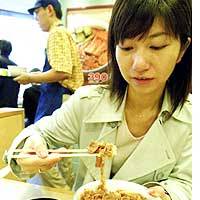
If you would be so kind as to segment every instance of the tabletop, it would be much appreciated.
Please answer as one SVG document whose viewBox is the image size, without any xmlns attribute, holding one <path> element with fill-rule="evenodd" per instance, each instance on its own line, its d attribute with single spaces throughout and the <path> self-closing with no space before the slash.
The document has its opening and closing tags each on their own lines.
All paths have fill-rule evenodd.
<svg viewBox="0 0 200 200">
<path fill-rule="evenodd" d="M 66 190 L 57 188 L 53 188 L 45 186 L 36 185 L 18 181 L 11 180 L 9 179 L 1 178 L 0 181 L 0 194 L 5 198 L 11 200 L 11 199 L 16 200 L 32 200 L 36 198 L 54 198 L 57 200 L 72 200 L 73 196 L 73 192 L 69 190 Z"/>
</svg>

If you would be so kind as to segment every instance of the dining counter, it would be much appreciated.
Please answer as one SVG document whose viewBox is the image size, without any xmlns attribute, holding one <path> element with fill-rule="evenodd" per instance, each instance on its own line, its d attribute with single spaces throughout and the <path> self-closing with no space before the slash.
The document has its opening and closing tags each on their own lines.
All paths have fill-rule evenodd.
<svg viewBox="0 0 200 200">
<path fill-rule="evenodd" d="M 45 186 L 36 185 L 22 182 L 8 179 L 2 178 L 0 180 L 0 191 L 1 197 L 4 197 L 4 199 L 13 200 L 32 200 L 38 198 L 52 198 L 58 200 L 72 200 L 73 198 L 73 192 L 69 190 L 61 189 L 57 188 L 53 188 Z"/>
<path fill-rule="evenodd" d="M 14 138 L 23 130 L 24 126 L 24 109 L 22 108 L 0 108 L 0 139 L 1 137 L 0 144 L 0 169 L 6 166 L 2 159 L 5 151 L 8 150 Z M 16 181 L 16 177 L 15 177 L 11 175 L 5 178 L 15 179 Z"/>
</svg>

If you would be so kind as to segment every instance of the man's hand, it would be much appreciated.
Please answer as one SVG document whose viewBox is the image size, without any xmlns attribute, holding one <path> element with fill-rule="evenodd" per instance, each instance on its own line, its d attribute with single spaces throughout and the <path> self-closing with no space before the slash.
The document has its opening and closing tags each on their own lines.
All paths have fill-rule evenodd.
<svg viewBox="0 0 200 200">
<path fill-rule="evenodd" d="M 13 79 L 13 80 L 18 82 L 20 84 L 27 84 L 31 83 L 31 74 L 29 73 L 22 73 L 22 74 Z"/>
</svg>

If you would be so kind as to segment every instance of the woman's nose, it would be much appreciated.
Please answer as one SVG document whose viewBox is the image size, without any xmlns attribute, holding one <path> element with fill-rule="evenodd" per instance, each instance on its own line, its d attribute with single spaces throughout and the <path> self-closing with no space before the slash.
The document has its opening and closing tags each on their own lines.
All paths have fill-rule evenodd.
<svg viewBox="0 0 200 200">
<path fill-rule="evenodd" d="M 139 54 L 135 54 L 133 57 L 133 63 L 131 69 L 135 71 L 140 72 L 145 71 L 149 69 L 149 65 L 146 61 L 144 57 L 144 55 Z"/>
</svg>

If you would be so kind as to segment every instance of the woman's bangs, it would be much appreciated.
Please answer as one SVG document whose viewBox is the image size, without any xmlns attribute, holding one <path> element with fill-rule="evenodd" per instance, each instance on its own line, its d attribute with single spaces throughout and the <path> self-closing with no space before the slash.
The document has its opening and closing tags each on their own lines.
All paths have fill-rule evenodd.
<svg viewBox="0 0 200 200">
<path fill-rule="evenodd" d="M 153 23 L 156 18 L 160 18 L 163 20 L 163 24 L 167 33 L 170 35 L 177 37 L 179 34 L 179 30 L 177 30 L 177 23 L 174 14 L 168 5 L 163 3 L 164 4 L 158 3 L 160 4 L 153 2 L 145 1 L 141 4 L 132 6 L 132 8 L 137 8 L 133 10 L 129 7 L 126 4 L 116 16 L 115 21 L 117 22 L 113 30 L 114 32 L 115 44 L 119 44 L 119 41 L 123 42 L 125 38 L 134 38 L 140 35 L 139 39 L 141 39 L 145 37 L 148 33 L 153 24 Z"/>
<path fill-rule="evenodd" d="M 120 34 L 119 41 L 123 42 L 125 40 L 123 39 L 129 38 L 127 39 L 138 37 L 136 36 L 140 36 L 139 39 L 141 39 L 147 35 L 153 23 L 154 19 L 153 17 L 148 17 L 140 20 L 134 20 L 130 19 L 125 25 L 124 23 L 124 27 L 122 27 Z"/>
<path fill-rule="evenodd" d="M 135 7 L 138 9 L 133 10 L 128 7 L 124 8 L 122 12 L 120 13 L 118 13 L 116 20 L 118 22 L 115 28 L 115 39 L 116 43 L 119 43 L 119 41 L 123 42 L 124 39 L 129 38 L 134 38 L 140 35 L 140 39 L 147 35 L 152 25 L 155 18 L 154 12 L 152 12 L 151 7 L 146 5 L 145 9 L 142 5 Z"/>
</svg>

